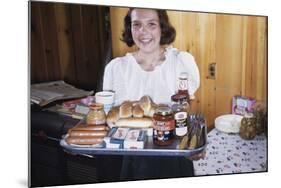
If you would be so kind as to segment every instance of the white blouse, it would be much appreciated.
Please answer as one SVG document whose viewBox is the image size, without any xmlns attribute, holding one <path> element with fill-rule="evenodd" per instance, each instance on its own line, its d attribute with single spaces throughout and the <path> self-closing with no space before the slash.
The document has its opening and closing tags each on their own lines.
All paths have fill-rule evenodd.
<svg viewBox="0 0 281 188">
<path fill-rule="evenodd" d="M 165 52 L 165 61 L 160 65 L 155 67 L 153 71 L 144 71 L 137 62 L 131 52 L 122 57 L 118 57 L 112 60 L 106 65 L 103 80 L 103 90 L 111 90 L 115 92 L 115 105 L 119 105 L 126 100 L 139 100 L 142 96 L 149 95 L 155 103 L 171 103 L 171 96 L 177 92 L 177 80 L 181 72 L 186 72 L 188 75 L 188 90 L 191 98 L 194 98 L 194 94 L 199 87 L 200 81 L 199 70 L 192 55 L 188 52 L 180 51 L 176 48 L 168 47 Z"/>
</svg>

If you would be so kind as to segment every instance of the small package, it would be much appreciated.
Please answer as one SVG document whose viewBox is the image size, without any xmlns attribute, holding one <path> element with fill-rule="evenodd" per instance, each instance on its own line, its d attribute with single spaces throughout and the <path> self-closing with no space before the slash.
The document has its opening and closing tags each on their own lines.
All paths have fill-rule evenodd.
<svg viewBox="0 0 281 188">
<path fill-rule="evenodd" d="M 252 113 L 253 111 L 253 107 L 256 102 L 256 100 L 250 97 L 240 96 L 234 96 L 232 102 L 232 114 L 242 115 L 243 116 L 247 113 Z"/>
<path fill-rule="evenodd" d="M 104 140 L 106 144 L 106 148 L 123 148 L 124 141 L 126 136 L 129 131 L 129 128 L 121 128 L 113 127 L 108 134 L 107 137 L 104 138 Z"/>
<path fill-rule="evenodd" d="M 144 147 L 146 135 L 146 131 L 138 129 L 132 129 L 131 131 L 130 129 L 125 139 L 124 144 L 124 148 L 127 149 L 143 149 Z"/>
</svg>

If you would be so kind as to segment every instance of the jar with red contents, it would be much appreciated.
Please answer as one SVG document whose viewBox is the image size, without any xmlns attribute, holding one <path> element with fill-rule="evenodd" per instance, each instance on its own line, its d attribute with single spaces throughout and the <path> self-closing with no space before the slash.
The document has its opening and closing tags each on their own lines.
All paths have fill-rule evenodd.
<svg viewBox="0 0 281 188">
<path fill-rule="evenodd" d="M 171 145 L 173 142 L 175 138 L 175 122 L 174 118 L 173 113 L 170 107 L 162 106 L 157 108 L 155 113 L 153 117 L 153 140 L 154 144 L 158 145 L 163 146 Z"/>
</svg>

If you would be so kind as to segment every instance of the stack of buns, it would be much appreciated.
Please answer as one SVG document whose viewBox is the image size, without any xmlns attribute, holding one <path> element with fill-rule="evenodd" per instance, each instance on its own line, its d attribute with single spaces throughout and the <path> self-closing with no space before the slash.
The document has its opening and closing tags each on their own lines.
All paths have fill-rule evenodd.
<svg viewBox="0 0 281 188">
<path fill-rule="evenodd" d="M 80 124 L 68 130 L 68 137 L 67 135 L 66 141 L 68 144 L 77 145 L 97 145 L 102 143 L 105 136 L 107 135 L 108 131 L 108 127 L 104 125 L 100 125 L 84 124 Z"/>
<path fill-rule="evenodd" d="M 153 102 L 149 96 L 144 96 L 138 101 L 127 101 L 123 102 L 120 106 L 113 107 L 108 113 L 106 123 L 111 127 L 118 127 L 137 128 L 149 128 L 153 126 L 152 118 L 154 113 L 157 106 L 157 105 L 153 103 Z"/>
</svg>

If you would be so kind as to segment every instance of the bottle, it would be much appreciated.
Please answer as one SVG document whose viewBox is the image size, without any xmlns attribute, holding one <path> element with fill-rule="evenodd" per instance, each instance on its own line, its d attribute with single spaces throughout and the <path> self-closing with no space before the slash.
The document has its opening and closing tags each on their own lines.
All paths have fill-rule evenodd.
<svg viewBox="0 0 281 188">
<path fill-rule="evenodd" d="M 182 72 L 182 74 L 181 72 L 178 79 L 178 83 L 177 90 L 178 88 L 177 94 L 180 95 L 186 96 L 186 99 L 189 104 L 190 100 L 188 89 L 188 76 L 186 72 Z"/>
<path fill-rule="evenodd" d="M 88 114 L 87 117 L 86 121 L 88 125 L 89 124 L 100 125 L 105 124 L 106 116 L 104 109 L 103 104 L 97 103 L 95 103 L 89 106 L 90 109 Z"/>
<path fill-rule="evenodd" d="M 179 77 L 177 81 L 177 92 L 176 94 L 171 96 L 171 101 L 172 99 L 173 104 L 181 104 L 185 105 L 185 108 L 187 112 L 189 111 L 190 107 L 190 98 L 188 90 L 188 82 L 187 73 L 183 72 L 179 75 Z"/>
<path fill-rule="evenodd" d="M 174 113 L 175 125 L 175 133 L 177 137 L 181 137 L 187 134 L 187 129 L 188 131 L 187 124 L 187 110 L 185 108 L 187 107 L 183 104 L 175 104 L 171 106 Z"/>
</svg>

